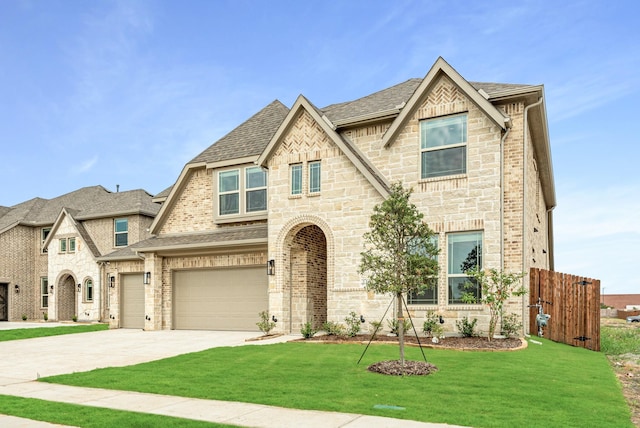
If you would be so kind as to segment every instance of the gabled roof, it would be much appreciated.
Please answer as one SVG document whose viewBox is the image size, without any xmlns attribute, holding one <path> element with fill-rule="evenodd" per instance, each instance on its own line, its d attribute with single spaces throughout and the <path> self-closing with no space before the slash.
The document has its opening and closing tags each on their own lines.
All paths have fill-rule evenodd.
<svg viewBox="0 0 640 428">
<path fill-rule="evenodd" d="M 156 215 L 160 208 L 158 204 L 153 203 L 149 194 L 142 189 L 112 193 L 101 186 L 91 186 L 82 188 L 49 200 L 40 198 L 35 198 L 11 207 L 8 211 L 0 210 L 0 233 L 5 231 L 19 224 L 32 227 L 46 226 L 54 223 L 60 214 L 63 208 L 69 208 L 76 211 L 76 218 L 80 220 L 137 214 L 146 215 L 152 217 Z"/>
<path fill-rule="evenodd" d="M 307 112 L 329 137 L 382 196 L 387 196 L 390 192 L 390 187 L 383 176 L 353 144 L 347 138 L 342 136 L 335 131 L 335 125 L 318 109 L 302 95 L 300 95 L 273 137 L 256 162 L 258 164 L 266 167 L 267 161 L 273 154 L 285 135 L 293 125 L 298 116 L 303 110 Z"/>
<path fill-rule="evenodd" d="M 510 118 L 498 109 L 455 70 L 441 57 L 439 57 L 409 99 L 389 128 L 383 138 L 383 146 L 387 147 L 394 142 L 398 134 L 402 129 L 406 122 L 427 96 L 432 86 L 436 83 L 440 76 L 445 75 L 454 82 L 477 107 L 483 111 L 495 124 L 505 130 L 510 124 Z"/>
<path fill-rule="evenodd" d="M 91 252 L 94 258 L 100 257 L 100 252 L 89 234 L 83 224 L 77 221 L 74 217 L 80 211 L 68 208 L 62 208 L 62 209 L 58 217 L 54 223 L 47 238 L 43 244 L 43 247 L 47 248 L 64 219 L 68 217 L 71 223 L 77 231 L 80 236 Z"/>
</svg>

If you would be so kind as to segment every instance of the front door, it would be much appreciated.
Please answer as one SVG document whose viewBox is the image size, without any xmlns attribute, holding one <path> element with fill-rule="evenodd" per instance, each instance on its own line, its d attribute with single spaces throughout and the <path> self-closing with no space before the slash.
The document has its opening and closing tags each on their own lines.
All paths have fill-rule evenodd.
<svg viewBox="0 0 640 428">
<path fill-rule="evenodd" d="M 58 293 L 57 298 L 57 319 L 61 321 L 71 320 L 76 315 L 76 290 L 75 281 L 73 277 L 69 275 L 60 282 L 55 292 Z"/>
<path fill-rule="evenodd" d="M 2 283 L 0 286 L 0 321 L 8 321 L 8 284 Z"/>
</svg>

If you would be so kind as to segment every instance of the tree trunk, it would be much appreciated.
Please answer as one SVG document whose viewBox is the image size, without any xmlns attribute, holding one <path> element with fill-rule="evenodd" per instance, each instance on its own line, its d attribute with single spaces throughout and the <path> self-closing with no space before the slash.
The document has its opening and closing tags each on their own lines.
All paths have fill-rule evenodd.
<svg viewBox="0 0 640 428">
<path fill-rule="evenodd" d="M 397 331 L 398 335 L 399 347 L 400 361 L 404 372 L 404 364 L 405 360 L 404 353 L 404 322 L 402 302 L 402 294 L 398 292 L 396 296 L 397 304 L 397 317 L 398 327 Z"/>
</svg>

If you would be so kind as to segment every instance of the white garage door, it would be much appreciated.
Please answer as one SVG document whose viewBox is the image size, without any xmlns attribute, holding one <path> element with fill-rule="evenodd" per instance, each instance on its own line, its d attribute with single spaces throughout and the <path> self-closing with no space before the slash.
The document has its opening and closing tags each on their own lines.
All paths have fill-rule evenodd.
<svg viewBox="0 0 640 428">
<path fill-rule="evenodd" d="M 121 327 L 126 328 L 144 328 L 145 306 L 145 294 L 142 274 L 127 274 L 121 276 Z"/>
<path fill-rule="evenodd" d="M 207 270 L 176 271 L 173 278 L 174 320 L 174 329 L 183 329 L 258 331 L 256 324 L 259 320 L 258 313 L 268 309 L 268 281 L 265 267 L 259 267 Z"/>
</svg>

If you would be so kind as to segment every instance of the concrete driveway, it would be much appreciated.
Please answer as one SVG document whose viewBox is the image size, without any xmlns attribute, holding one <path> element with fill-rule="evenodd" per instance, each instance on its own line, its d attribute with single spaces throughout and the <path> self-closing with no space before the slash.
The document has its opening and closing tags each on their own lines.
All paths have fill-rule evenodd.
<svg viewBox="0 0 640 428">
<path fill-rule="evenodd" d="M 76 372 L 88 371 L 96 368 L 131 365 L 216 347 L 274 343 L 288 340 L 292 337 L 282 336 L 270 340 L 246 342 L 246 339 L 255 338 L 262 334 L 257 332 L 195 331 L 168 330 L 156 331 L 144 331 L 136 329 L 116 329 L 96 332 L 82 333 L 23 340 L 0 342 L 1 355 L 0 364 L 0 386 L 19 381 L 34 380 L 40 377 Z M 20 323 L 12 323 L 20 327 Z"/>
</svg>

